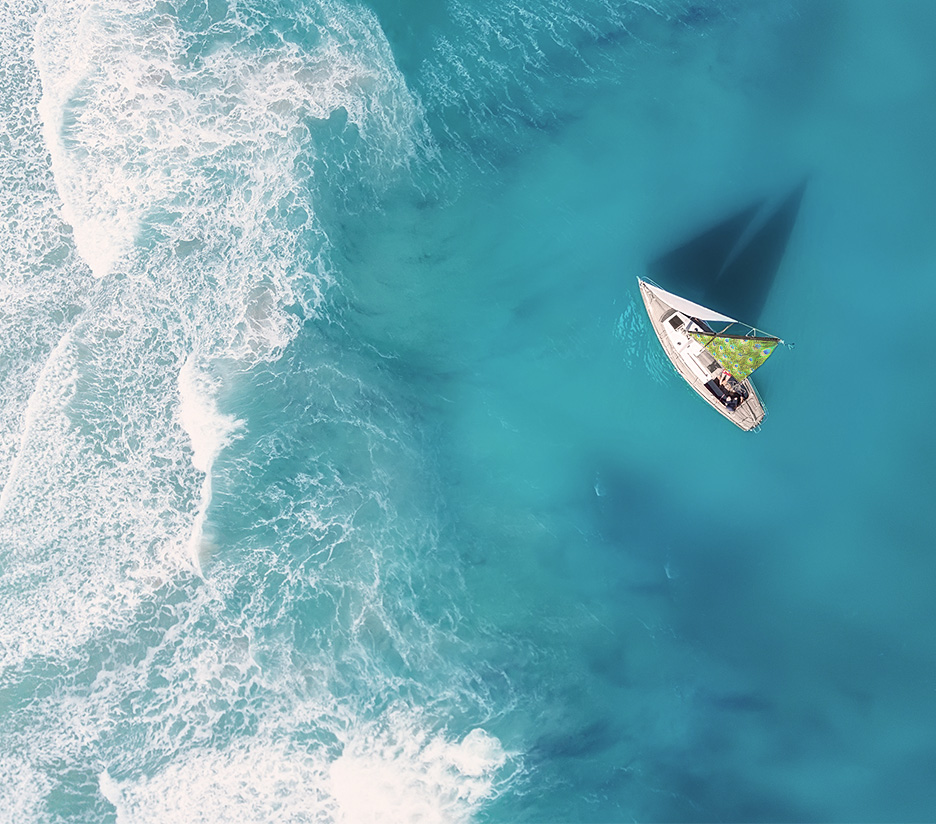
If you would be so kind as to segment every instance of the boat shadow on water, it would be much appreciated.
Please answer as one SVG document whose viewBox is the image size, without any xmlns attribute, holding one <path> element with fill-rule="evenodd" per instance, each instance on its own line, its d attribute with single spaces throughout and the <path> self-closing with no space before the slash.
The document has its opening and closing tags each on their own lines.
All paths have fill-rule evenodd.
<svg viewBox="0 0 936 824">
<path fill-rule="evenodd" d="M 648 267 L 649 275 L 665 284 L 666 288 L 694 302 L 716 307 L 722 312 L 745 320 L 759 328 L 762 311 L 772 289 L 797 218 L 808 180 L 804 179 L 788 193 L 771 212 L 764 197 L 756 200 L 654 260 Z"/>
</svg>

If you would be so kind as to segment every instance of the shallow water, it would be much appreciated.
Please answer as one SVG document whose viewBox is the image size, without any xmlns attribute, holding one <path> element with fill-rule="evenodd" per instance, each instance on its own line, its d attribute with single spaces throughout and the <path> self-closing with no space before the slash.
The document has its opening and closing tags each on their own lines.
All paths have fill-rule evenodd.
<svg viewBox="0 0 936 824">
<path fill-rule="evenodd" d="M 934 10 L 929 3 L 522 3 L 181 2 L 48 2 L 2 6 L 2 408 L 0 419 L 0 819 L 14 821 L 424 821 L 925 820 L 933 808 L 934 653 L 932 463 L 923 307 L 934 294 Z M 790 341 L 755 378 L 771 414 L 758 434 L 742 434 L 701 404 L 670 369 L 643 314 L 634 280 L 660 254 L 756 197 L 776 203 L 806 176 L 807 192 L 759 324 Z"/>
</svg>

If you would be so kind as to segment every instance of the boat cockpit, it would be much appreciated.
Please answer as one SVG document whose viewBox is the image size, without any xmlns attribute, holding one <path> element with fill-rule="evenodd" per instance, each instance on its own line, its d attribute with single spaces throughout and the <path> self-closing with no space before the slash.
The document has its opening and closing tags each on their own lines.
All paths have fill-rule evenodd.
<svg viewBox="0 0 936 824">
<path fill-rule="evenodd" d="M 748 397 L 748 389 L 727 372 L 708 350 L 691 336 L 690 332 L 716 333 L 705 321 L 682 314 L 673 309 L 668 309 L 661 318 L 661 324 L 674 349 L 708 391 L 731 412 L 735 411 Z"/>
</svg>

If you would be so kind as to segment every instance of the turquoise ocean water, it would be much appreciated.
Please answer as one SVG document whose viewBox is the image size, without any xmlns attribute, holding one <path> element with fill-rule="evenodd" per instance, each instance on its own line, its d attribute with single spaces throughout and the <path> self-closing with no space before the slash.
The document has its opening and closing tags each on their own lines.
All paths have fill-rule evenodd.
<svg viewBox="0 0 936 824">
<path fill-rule="evenodd" d="M 340 822 L 921 821 L 936 817 L 936 571 L 929 307 L 936 301 L 936 4 L 861 0 L 515 0 L 2 0 L 0 21 L 0 822 Z M 670 369 L 643 314 L 634 280 L 654 257 L 754 197 L 779 198 L 807 175 L 806 195 L 760 323 L 790 342 L 757 377 L 770 414 L 761 432 L 745 435 L 703 405 Z"/>
</svg>

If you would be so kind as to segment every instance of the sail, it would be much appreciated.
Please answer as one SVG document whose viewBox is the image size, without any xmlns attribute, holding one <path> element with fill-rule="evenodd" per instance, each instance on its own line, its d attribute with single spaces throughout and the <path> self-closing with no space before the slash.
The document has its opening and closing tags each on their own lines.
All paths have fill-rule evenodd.
<svg viewBox="0 0 936 824">
<path fill-rule="evenodd" d="M 743 381 L 766 361 L 780 343 L 777 338 L 731 336 L 727 335 L 715 336 L 693 332 L 691 336 L 708 349 L 720 365 L 739 381 Z"/>
<path fill-rule="evenodd" d="M 688 300 L 649 283 L 645 281 L 641 281 L 656 297 L 669 306 L 691 317 L 706 321 L 718 321 L 726 323 L 736 323 L 736 320 L 706 307 Z"/>
</svg>

